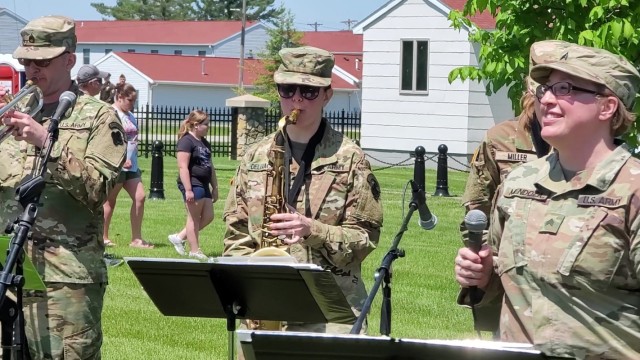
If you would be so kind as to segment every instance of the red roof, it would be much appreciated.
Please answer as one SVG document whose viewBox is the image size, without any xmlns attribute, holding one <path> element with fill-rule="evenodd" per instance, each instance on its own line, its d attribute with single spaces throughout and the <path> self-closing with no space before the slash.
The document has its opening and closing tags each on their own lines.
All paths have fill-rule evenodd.
<svg viewBox="0 0 640 360">
<path fill-rule="evenodd" d="M 214 85 L 235 86 L 239 79 L 239 59 L 237 58 L 166 55 L 160 54 L 152 54 L 117 52 L 115 54 L 156 82 L 198 83 Z M 263 68 L 259 60 L 253 59 L 244 59 L 245 69 L 243 77 L 243 83 L 249 86 L 253 84 Z M 332 86 L 337 89 L 354 89 L 355 87 L 334 74 L 332 81 Z"/>
<path fill-rule="evenodd" d="M 356 78 L 361 81 L 362 79 L 363 59 L 362 55 L 350 55 L 334 54 L 335 61 L 335 65 L 341 68 Z"/>
<path fill-rule="evenodd" d="M 363 51 L 363 35 L 354 34 L 351 30 L 347 30 L 343 31 L 329 31 L 307 32 L 303 33 L 302 43 L 308 45 L 324 49 L 333 53 L 357 53 L 361 54 Z"/>
<path fill-rule="evenodd" d="M 484 12 L 470 17 L 468 18 L 477 26 L 482 29 L 489 30 L 495 29 L 496 25 L 496 21 L 488 11 Z M 450 8 L 453 9 L 462 11 L 467 0 L 439 0 Z"/>
<path fill-rule="evenodd" d="M 241 31 L 241 21 L 162 21 L 158 20 L 148 21 L 135 20 L 117 21 L 96 21 L 76 20 L 76 32 L 79 43 L 134 43 L 157 44 L 203 44 L 208 45 L 213 44 Z M 253 26 L 256 22 L 247 22 L 247 27 Z"/>
</svg>

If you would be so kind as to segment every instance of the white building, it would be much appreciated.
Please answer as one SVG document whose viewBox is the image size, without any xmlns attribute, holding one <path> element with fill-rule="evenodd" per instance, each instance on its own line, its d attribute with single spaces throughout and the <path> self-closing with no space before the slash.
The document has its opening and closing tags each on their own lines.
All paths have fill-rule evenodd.
<svg viewBox="0 0 640 360">
<path fill-rule="evenodd" d="M 468 155 L 472 153 L 482 139 L 487 129 L 499 122 L 513 117 L 513 111 L 505 89 L 491 96 L 486 96 L 484 83 L 457 80 L 450 84 L 447 76 L 455 67 L 478 64 L 478 46 L 468 41 L 468 28 L 459 31 L 452 28 L 447 17 L 452 8 L 461 8 L 466 1 L 450 0 L 392 0 L 363 20 L 354 28 L 354 33 L 363 35 L 363 60 L 366 65 L 362 77 L 362 125 L 361 144 L 369 154 L 384 161 L 391 162 L 403 161 L 419 145 L 424 146 L 428 155 L 437 153 L 439 144 L 446 144 L 449 154 L 466 163 Z M 493 29 L 496 25 L 490 15 L 483 14 L 472 19 L 479 28 Z"/>
</svg>

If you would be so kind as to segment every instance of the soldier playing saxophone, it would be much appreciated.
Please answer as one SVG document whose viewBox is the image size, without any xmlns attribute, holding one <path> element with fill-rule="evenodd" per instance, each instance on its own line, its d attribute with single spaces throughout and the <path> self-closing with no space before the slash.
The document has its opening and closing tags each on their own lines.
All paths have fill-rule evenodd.
<svg viewBox="0 0 640 360">
<path fill-rule="evenodd" d="M 311 47 L 281 49 L 282 64 L 273 76 L 278 88 L 282 113 L 297 115 L 295 123 L 291 121 L 285 128 L 283 179 L 284 186 L 283 195 L 289 211 L 280 210 L 265 218 L 264 213 L 271 208 L 268 202 L 274 180 L 270 174 L 274 169 L 275 133 L 249 148 L 233 180 L 233 184 L 225 204 L 224 217 L 227 227 L 224 243 L 226 256 L 248 256 L 265 246 L 261 241 L 266 238 L 278 238 L 276 246 L 283 248 L 300 263 L 314 263 L 331 271 L 357 315 L 367 295 L 361 274 L 361 263 L 377 245 L 382 224 L 382 210 L 379 185 L 360 147 L 331 127 L 328 121 L 322 117 L 323 108 L 332 97 L 331 78 L 334 59 L 332 54 L 324 50 Z M 323 324 L 301 324 L 283 323 L 283 330 L 348 333 L 351 325 Z"/>
</svg>

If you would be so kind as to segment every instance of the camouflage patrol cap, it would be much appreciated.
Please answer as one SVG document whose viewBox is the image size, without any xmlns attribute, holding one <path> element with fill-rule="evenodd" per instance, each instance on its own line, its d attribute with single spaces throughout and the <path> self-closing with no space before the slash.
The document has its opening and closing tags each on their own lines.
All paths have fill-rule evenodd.
<svg viewBox="0 0 640 360">
<path fill-rule="evenodd" d="M 274 81 L 278 84 L 297 84 L 324 87 L 331 84 L 332 71 L 334 64 L 334 56 L 328 51 L 314 47 L 304 46 L 305 47 L 287 48 L 280 50 L 279 54 L 282 60 L 282 64 L 274 74 Z"/>
<path fill-rule="evenodd" d="M 17 59 L 21 58 L 34 60 L 41 59 L 50 59 L 60 55 L 66 51 L 75 52 L 77 40 L 75 32 L 75 25 L 72 19 L 62 16 L 44 16 L 31 21 L 21 30 L 21 45 L 13 52 L 13 57 Z"/>
<path fill-rule="evenodd" d="M 628 109 L 632 108 L 638 91 L 640 87 L 640 75 L 635 67 L 623 56 L 614 54 L 606 50 L 583 46 L 571 43 L 571 46 L 565 49 L 555 62 L 536 65 L 531 69 L 530 76 L 539 83 L 546 82 L 553 69 L 583 79 L 606 86 L 610 90 L 619 98 Z"/>
<path fill-rule="evenodd" d="M 533 43 L 530 48 L 529 67 L 529 72 L 536 65 L 553 62 L 560 58 L 566 49 L 573 44 L 562 40 L 546 40 Z M 539 84 L 529 76 L 527 79 L 527 85 L 529 90 L 535 93 L 535 90 Z"/>
</svg>

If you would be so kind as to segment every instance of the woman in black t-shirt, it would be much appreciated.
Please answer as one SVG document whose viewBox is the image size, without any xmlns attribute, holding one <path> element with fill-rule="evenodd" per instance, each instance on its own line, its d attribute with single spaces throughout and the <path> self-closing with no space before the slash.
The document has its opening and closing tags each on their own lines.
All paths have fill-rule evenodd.
<svg viewBox="0 0 640 360">
<path fill-rule="evenodd" d="M 209 143 L 204 137 L 208 131 L 209 120 L 207 114 L 200 110 L 193 110 L 182 123 L 178 134 L 177 155 L 179 174 L 177 181 L 178 187 L 183 196 L 187 211 L 187 219 L 185 227 L 178 233 L 167 236 L 169 240 L 180 255 L 186 255 L 184 244 L 186 239 L 190 246 L 189 256 L 206 261 L 207 257 L 199 248 L 199 231 L 208 225 L 214 219 L 213 204 L 218 198 L 218 187 L 216 174 L 211 157 L 211 147 Z"/>
</svg>

